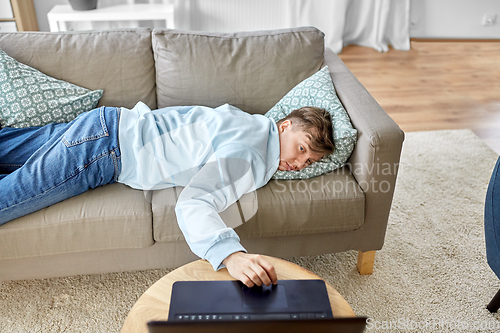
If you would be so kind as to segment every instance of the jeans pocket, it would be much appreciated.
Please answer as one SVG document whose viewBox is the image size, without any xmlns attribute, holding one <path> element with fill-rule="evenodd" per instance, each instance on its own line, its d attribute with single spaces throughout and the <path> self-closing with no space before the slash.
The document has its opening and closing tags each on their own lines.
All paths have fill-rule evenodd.
<svg viewBox="0 0 500 333">
<path fill-rule="evenodd" d="M 72 147 L 86 142 L 96 140 L 103 137 L 109 136 L 108 129 L 106 125 L 104 114 L 105 107 L 99 108 L 79 115 L 73 122 L 69 129 L 65 133 L 62 138 L 62 142 L 68 147 Z"/>
</svg>

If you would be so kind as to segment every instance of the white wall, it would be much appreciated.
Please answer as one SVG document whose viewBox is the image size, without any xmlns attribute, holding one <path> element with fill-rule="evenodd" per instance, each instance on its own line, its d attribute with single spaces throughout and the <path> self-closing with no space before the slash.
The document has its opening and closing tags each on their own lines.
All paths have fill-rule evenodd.
<svg viewBox="0 0 500 333">
<path fill-rule="evenodd" d="M 500 0 L 411 0 L 410 29 L 410 37 L 421 38 L 456 38 L 460 39 L 493 38 L 500 39 Z M 482 21 L 485 14 L 497 14 L 496 25 L 486 27 L 482 25 Z"/>
<path fill-rule="evenodd" d="M 411 19 L 412 23 L 410 33 L 410 37 L 424 38 L 500 38 L 500 0 L 411 0 Z M 48 22 L 46 16 L 52 7 L 57 4 L 68 4 L 68 0 L 34 0 L 40 31 L 49 31 Z M 491 27 L 486 27 L 482 26 L 482 21 L 484 14 L 497 14 L 497 21 L 495 25 Z M 116 2 L 119 0 L 99 0 L 99 6 L 109 3 Z M 126 2 L 131 0 L 120 0 Z"/>
<path fill-rule="evenodd" d="M 50 31 L 48 22 L 47 18 L 47 14 L 55 5 L 60 4 L 69 4 L 68 0 L 34 0 L 34 5 L 40 31 Z"/>
<path fill-rule="evenodd" d="M 176 0 L 176 25 L 181 29 L 189 29 L 197 31 L 203 30 L 207 31 L 222 32 L 256 30 L 267 30 L 283 28 L 287 27 L 287 20 L 289 8 L 287 0 Z"/>
</svg>

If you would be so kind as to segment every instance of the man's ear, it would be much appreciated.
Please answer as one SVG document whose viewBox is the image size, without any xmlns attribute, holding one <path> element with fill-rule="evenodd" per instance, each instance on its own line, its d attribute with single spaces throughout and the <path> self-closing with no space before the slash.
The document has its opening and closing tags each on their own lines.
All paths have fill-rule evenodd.
<svg viewBox="0 0 500 333">
<path fill-rule="evenodd" d="M 286 120 L 282 122 L 279 127 L 280 132 L 282 132 L 293 124 L 292 123 L 290 120 Z"/>
</svg>

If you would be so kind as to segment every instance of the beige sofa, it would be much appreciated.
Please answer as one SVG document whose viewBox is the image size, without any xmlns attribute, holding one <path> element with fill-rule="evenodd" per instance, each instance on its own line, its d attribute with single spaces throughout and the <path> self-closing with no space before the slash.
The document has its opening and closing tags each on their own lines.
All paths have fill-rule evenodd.
<svg viewBox="0 0 500 333">
<path fill-rule="evenodd" d="M 274 180 L 256 192 L 258 205 L 256 214 L 236 229 L 244 246 L 251 252 L 283 257 L 324 254 L 352 250 L 361 251 L 357 266 L 364 274 L 372 271 L 374 251 L 383 246 L 404 134 L 336 55 L 324 46 L 323 34 L 313 27 L 229 34 L 202 33 L 171 30 L 127 29 L 123 30 L 55 33 L 32 32 L 14 33 L 0 33 L 0 48 L 12 57 L 49 75 L 87 88 L 105 90 L 99 105 L 133 107 L 137 101 L 143 101 L 152 109 L 173 105 L 206 105 L 215 107 L 227 102 L 251 113 L 265 113 L 294 86 L 327 64 L 338 95 L 358 132 L 358 141 L 347 166 L 335 172 L 308 180 Z M 101 187 L 0 226 L 0 280 L 29 279 L 179 266 L 196 259 L 186 244 L 176 222 L 174 207 L 179 188 L 150 192 L 137 191 L 120 183 Z M 243 211 L 249 209 L 241 199 Z"/>
</svg>

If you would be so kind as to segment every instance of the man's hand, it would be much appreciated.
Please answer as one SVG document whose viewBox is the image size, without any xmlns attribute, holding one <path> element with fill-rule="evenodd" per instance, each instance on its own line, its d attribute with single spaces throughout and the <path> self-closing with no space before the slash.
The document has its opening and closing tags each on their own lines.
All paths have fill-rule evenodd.
<svg viewBox="0 0 500 333">
<path fill-rule="evenodd" d="M 277 275 L 272 264 L 261 256 L 254 254 L 249 254 L 242 252 L 235 252 L 227 257 L 223 262 L 227 269 L 230 275 L 239 280 L 248 287 L 253 287 L 254 285 L 261 286 L 264 284 L 268 287 L 272 283 L 277 285 Z"/>
</svg>

